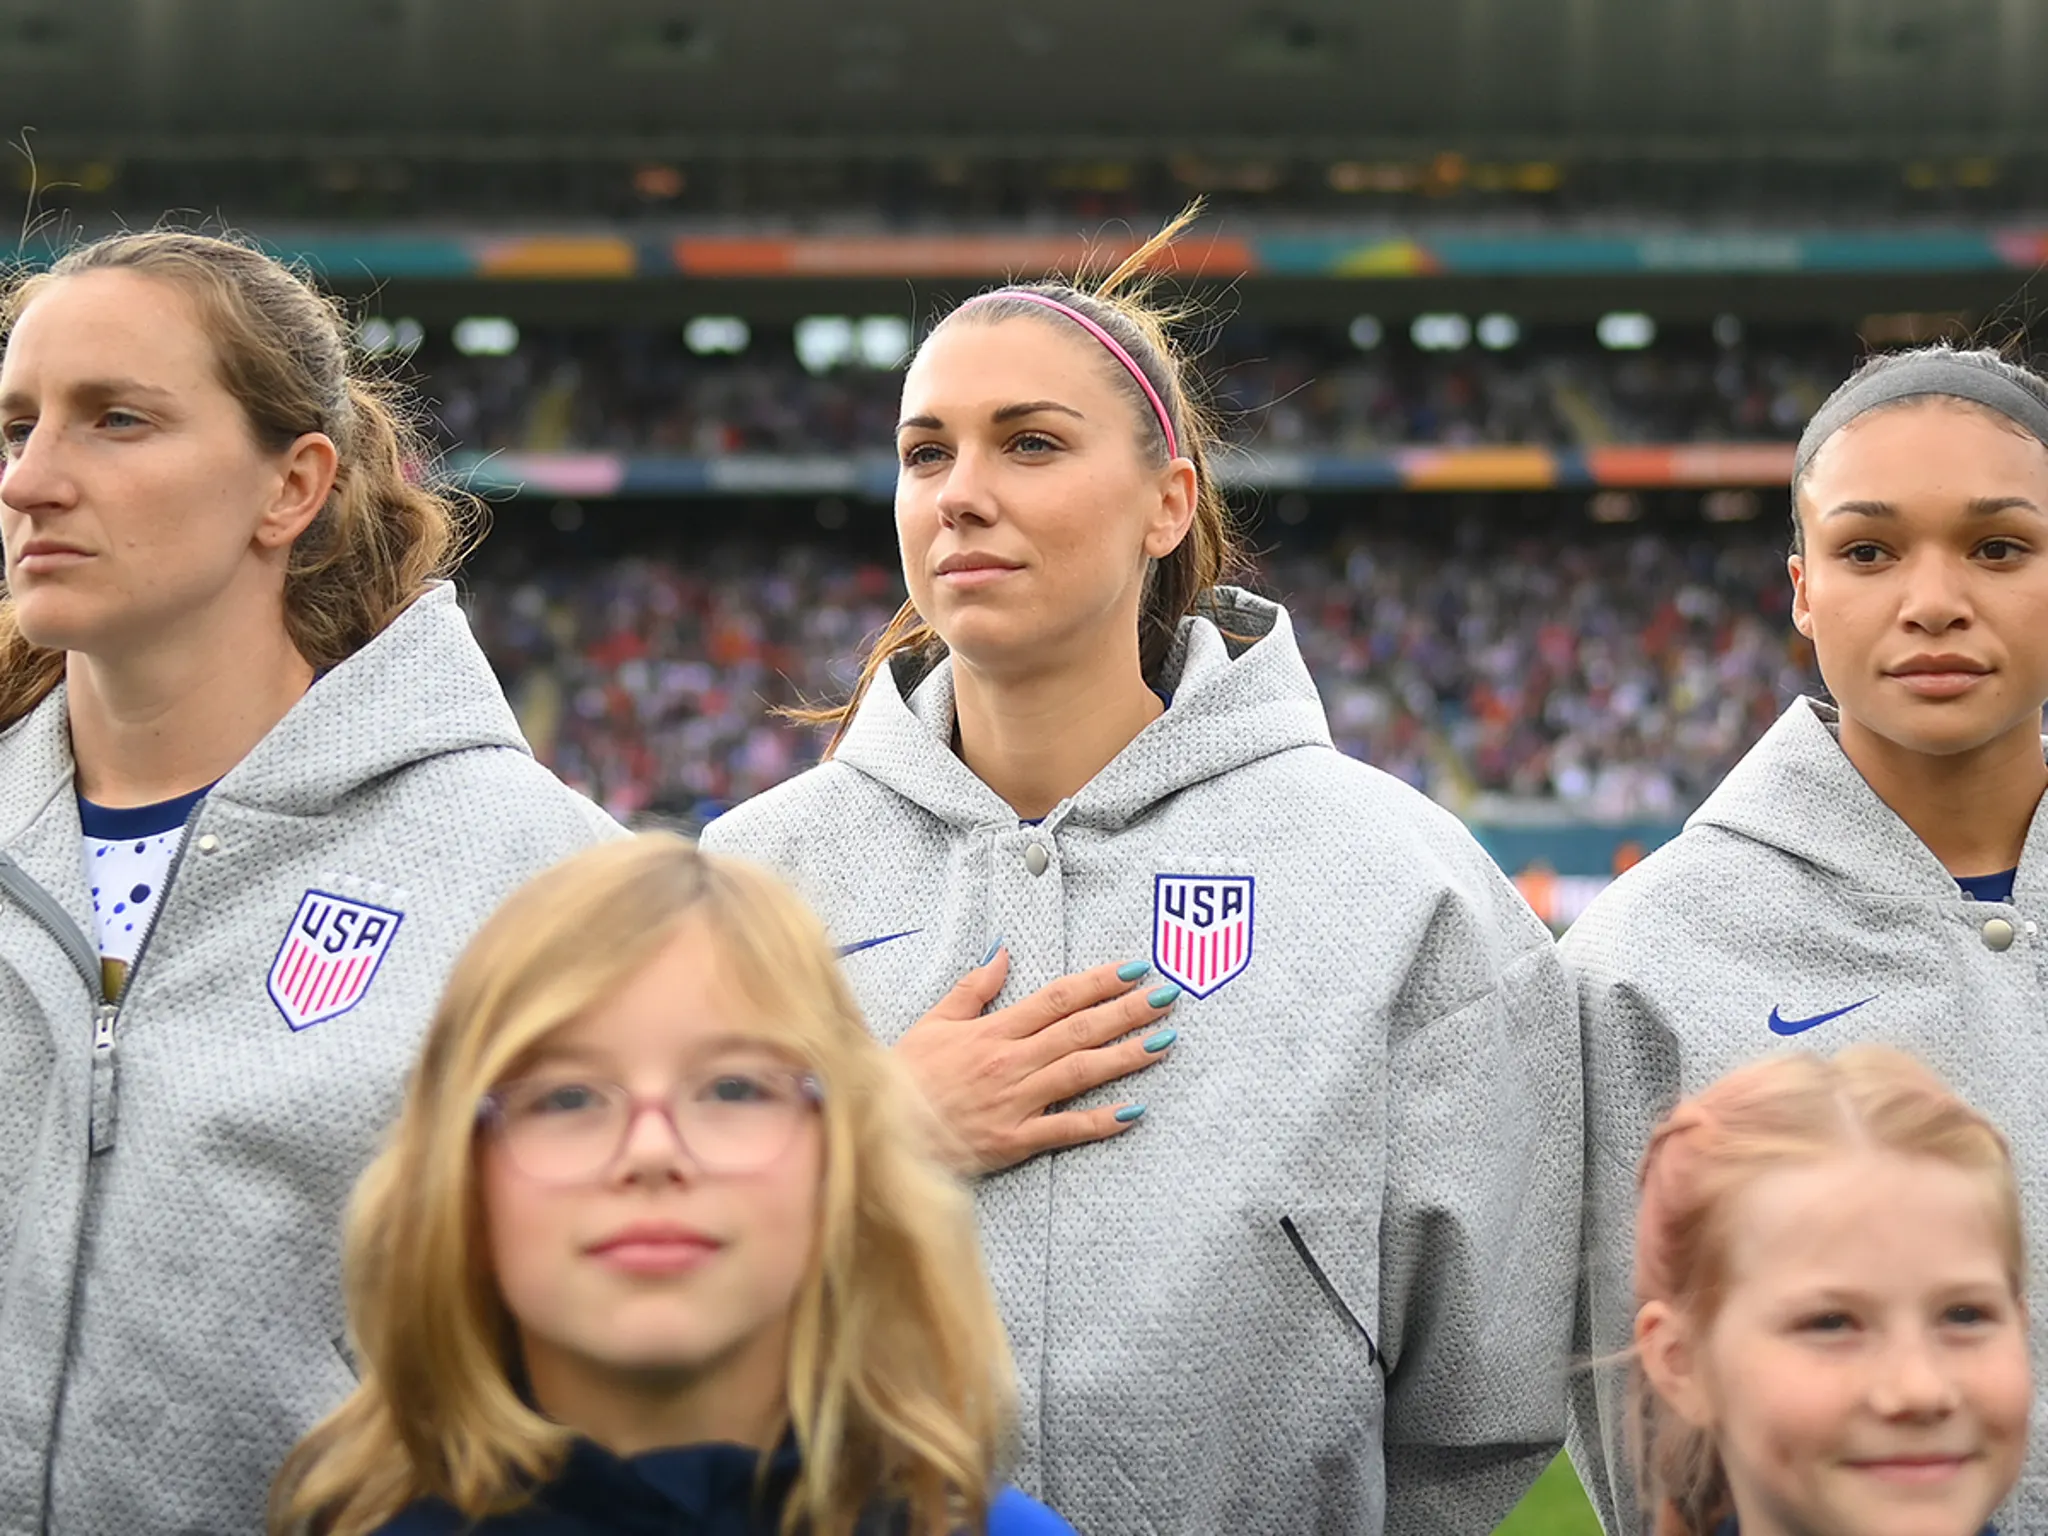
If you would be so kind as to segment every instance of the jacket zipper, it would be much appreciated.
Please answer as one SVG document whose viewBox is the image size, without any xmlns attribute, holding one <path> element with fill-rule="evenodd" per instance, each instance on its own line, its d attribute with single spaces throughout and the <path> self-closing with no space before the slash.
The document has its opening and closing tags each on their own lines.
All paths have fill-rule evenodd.
<svg viewBox="0 0 2048 1536">
<path fill-rule="evenodd" d="M 38 924 L 48 931 L 72 961 L 86 983 L 94 1004 L 89 1122 L 90 1148 L 96 1154 L 111 1145 L 112 1068 L 111 1061 L 117 1007 L 105 997 L 98 953 L 65 909 L 11 858 L 0 853 L 0 888 L 7 889 Z"/>
<path fill-rule="evenodd" d="M 105 994 L 98 951 L 56 899 L 5 853 L 0 853 L 0 887 L 10 891 L 36 921 L 57 940 L 86 981 L 94 1004 L 89 1129 L 90 1151 L 97 1155 L 113 1146 L 116 1026 L 122 1009 L 163 912 L 190 841 L 190 832 L 205 802 L 203 795 L 187 814 L 177 850 L 165 876 L 162 893 L 123 981 L 121 1000 L 109 1000 Z"/>
<path fill-rule="evenodd" d="M 176 878 L 191 841 L 191 832 L 205 801 L 203 794 L 188 812 L 181 829 L 180 839 L 164 878 L 161 897 L 155 907 L 132 962 L 126 968 L 119 999 L 107 1001 L 101 988 L 95 1015 L 91 1144 L 93 1153 L 106 1152 L 114 1143 L 114 1058 L 117 1025 L 128 994 L 132 991 L 155 931 L 169 903 Z"/>
</svg>

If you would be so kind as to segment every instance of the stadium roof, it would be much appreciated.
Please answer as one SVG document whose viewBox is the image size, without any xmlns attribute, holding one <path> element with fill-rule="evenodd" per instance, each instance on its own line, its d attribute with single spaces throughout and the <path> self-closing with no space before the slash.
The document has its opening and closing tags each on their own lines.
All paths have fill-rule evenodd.
<svg viewBox="0 0 2048 1536">
<path fill-rule="evenodd" d="M 1823 158 L 1912 153 L 2039 153 L 2048 143 L 2048 7 L 2028 0 L 1281 0 L 1265 5 L 1203 0 L 1043 0 L 1017 7 L 946 0 L 580 0 L 0 0 L 0 129 L 30 129 L 44 153 L 214 156 L 434 150 L 488 157 L 631 152 L 767 154 L 1145 150 L 1286 144 L 1336 154 L 1413 153 L 1442 148 L 1522 156 L 1784 154 Z"/>
</svg>

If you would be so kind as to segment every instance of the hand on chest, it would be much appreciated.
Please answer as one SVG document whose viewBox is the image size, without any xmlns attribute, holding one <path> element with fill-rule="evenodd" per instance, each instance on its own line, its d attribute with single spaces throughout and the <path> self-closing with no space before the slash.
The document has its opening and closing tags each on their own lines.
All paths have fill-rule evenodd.
<svg viewBox="0 0 2048 1536">
<path fill-rule="evenodd" d="M 1014 1003 L 1066 977 L 1103 965 L 1143 968 L 1147 987 L 1175 989 L 1182 1003 L 1212 1010 L 1265 1009 L 1313 975 L 1275 960 L 1272 934 L 1290 910 L 1283 890 L 1275 907 L 1271 883 L 1244 859 L 1180 857 L 1149 867 L 1120 867 L 1052 846 L 1027 826 L 1015 835 L 1001 834 L 985 866 L 949 883 L 873 880 L 860 888 L 857 900 L 825 913 L 844 965 L 878 1036 L 889 1043 L 999 947 L 1009 954 L 1008 975 L 996 1006 Z"/>
</svg>

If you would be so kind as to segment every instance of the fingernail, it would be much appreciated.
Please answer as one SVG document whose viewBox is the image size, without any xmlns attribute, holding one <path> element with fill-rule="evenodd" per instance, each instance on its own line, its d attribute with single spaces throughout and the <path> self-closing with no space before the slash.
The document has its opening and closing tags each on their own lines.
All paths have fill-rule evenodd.
<svg viewBox="0 0 2048 1536">
<path fill-rule="evenodd" d="M 1146 1105 L 1141 1103 L 1126 1106 L 1116 1111 L 1114 1115 L 1115 1120 L 1122 1123 L 1131 1123 L 1141 1118 L 1146 1113 Z"/>
<path fill-rule="evenodd" d="M 1119 980 L 1128 983 L 1140 980 L 1151 971 L 1151 966 L 1145 961 L 1133 961 L 1119 967 L 1116 974 Z"/>
<path fill-rule="evenodd" d="M 1143 1048 L 1146 1052 L 1155 1054 L 1166 1049 L 1175 1043 L 1178 1037 L 1176 1030 L 1166 1029 L 1158 1032 L 1144 1041 Z"/>
<path fill-rule="evenodd" d="M 979 965 L 985 966 L 991 963 L 1002 949 L 1004 942 L 1002 936 L 998 935 L 991 944 Z"/>
<path fill-rule="evenodd" d="M 1168 984 L 1153 990 L 1146 998 L 1148 1006 L 1155 1009 L 1163 1009 L 1175 1002 L 1182 993 L 1182 988 L 1174 984 Z"/>
</svg>

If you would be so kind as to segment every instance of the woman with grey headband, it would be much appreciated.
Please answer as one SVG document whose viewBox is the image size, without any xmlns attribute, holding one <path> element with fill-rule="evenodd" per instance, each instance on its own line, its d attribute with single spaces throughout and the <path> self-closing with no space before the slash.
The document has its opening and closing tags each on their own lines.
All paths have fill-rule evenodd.
<svg viewBox="0 0 2048 1536">
<path fill-rule="evenodd" d="M 2048 1227 L 2048 770 L 2041 730 L 2048 685 L 2048 381 L 1989 352 L 1932 347 L 1873 358 L 1837 390 L 1810 422 L 1795 455 L 1790 572 L 1795 627 L 1813 643 L 1831 701 L 1799 698 L 1670 843 L 1606 891 L 1563 941 L 1585 1032 L 1588 1181 L 1583 1355 L 1605 1361 L 1628 1347 L 1636 1308 L 1630 1270 L 1635 1167 L 1658 1115 L 1736 1065 L 1790 1043 L 1828 1053 L 1852 1042 L 1879 1041 L 1915 1050 L 2007 1130 L 2025 1177 L 2030 1228 Z M 1893 1348 L 1901 1375 L 1893 1399 L 1843 1410 L 1866 1445 L 1895 1436 L 1900 1423 L 1939 1424 L 1944 1445 L 1963 1456 L 1973 1430 L 1961 1405 L 1917 1397 L 1911 1350 L 1900 1347 L 1874 1294 L 1850 1276 L 1811 1326 L 1829 1330 L 1828 1348 Z M 1639 1509 L 1627 1470 L 1631 1423 L 1620 1371 L 1590 1370 L 1573 1388 L 1572 1454 L 1610 1532 L 1640 1532 L 1663 1512 Z M 2035 1412 L 2036 1452 L 2002 1528 L 2048 1531 L 2048 1413 Z M 1860 1476 L 1854 1447 L 1833 1446 L 1843 1477 Z M 1969 1319 L 1942 1319 L 1961 1347 Z M 2048 1297 L 2036 1290 L 2032 1316 L 2048 1320 Z"/>
</svg>

